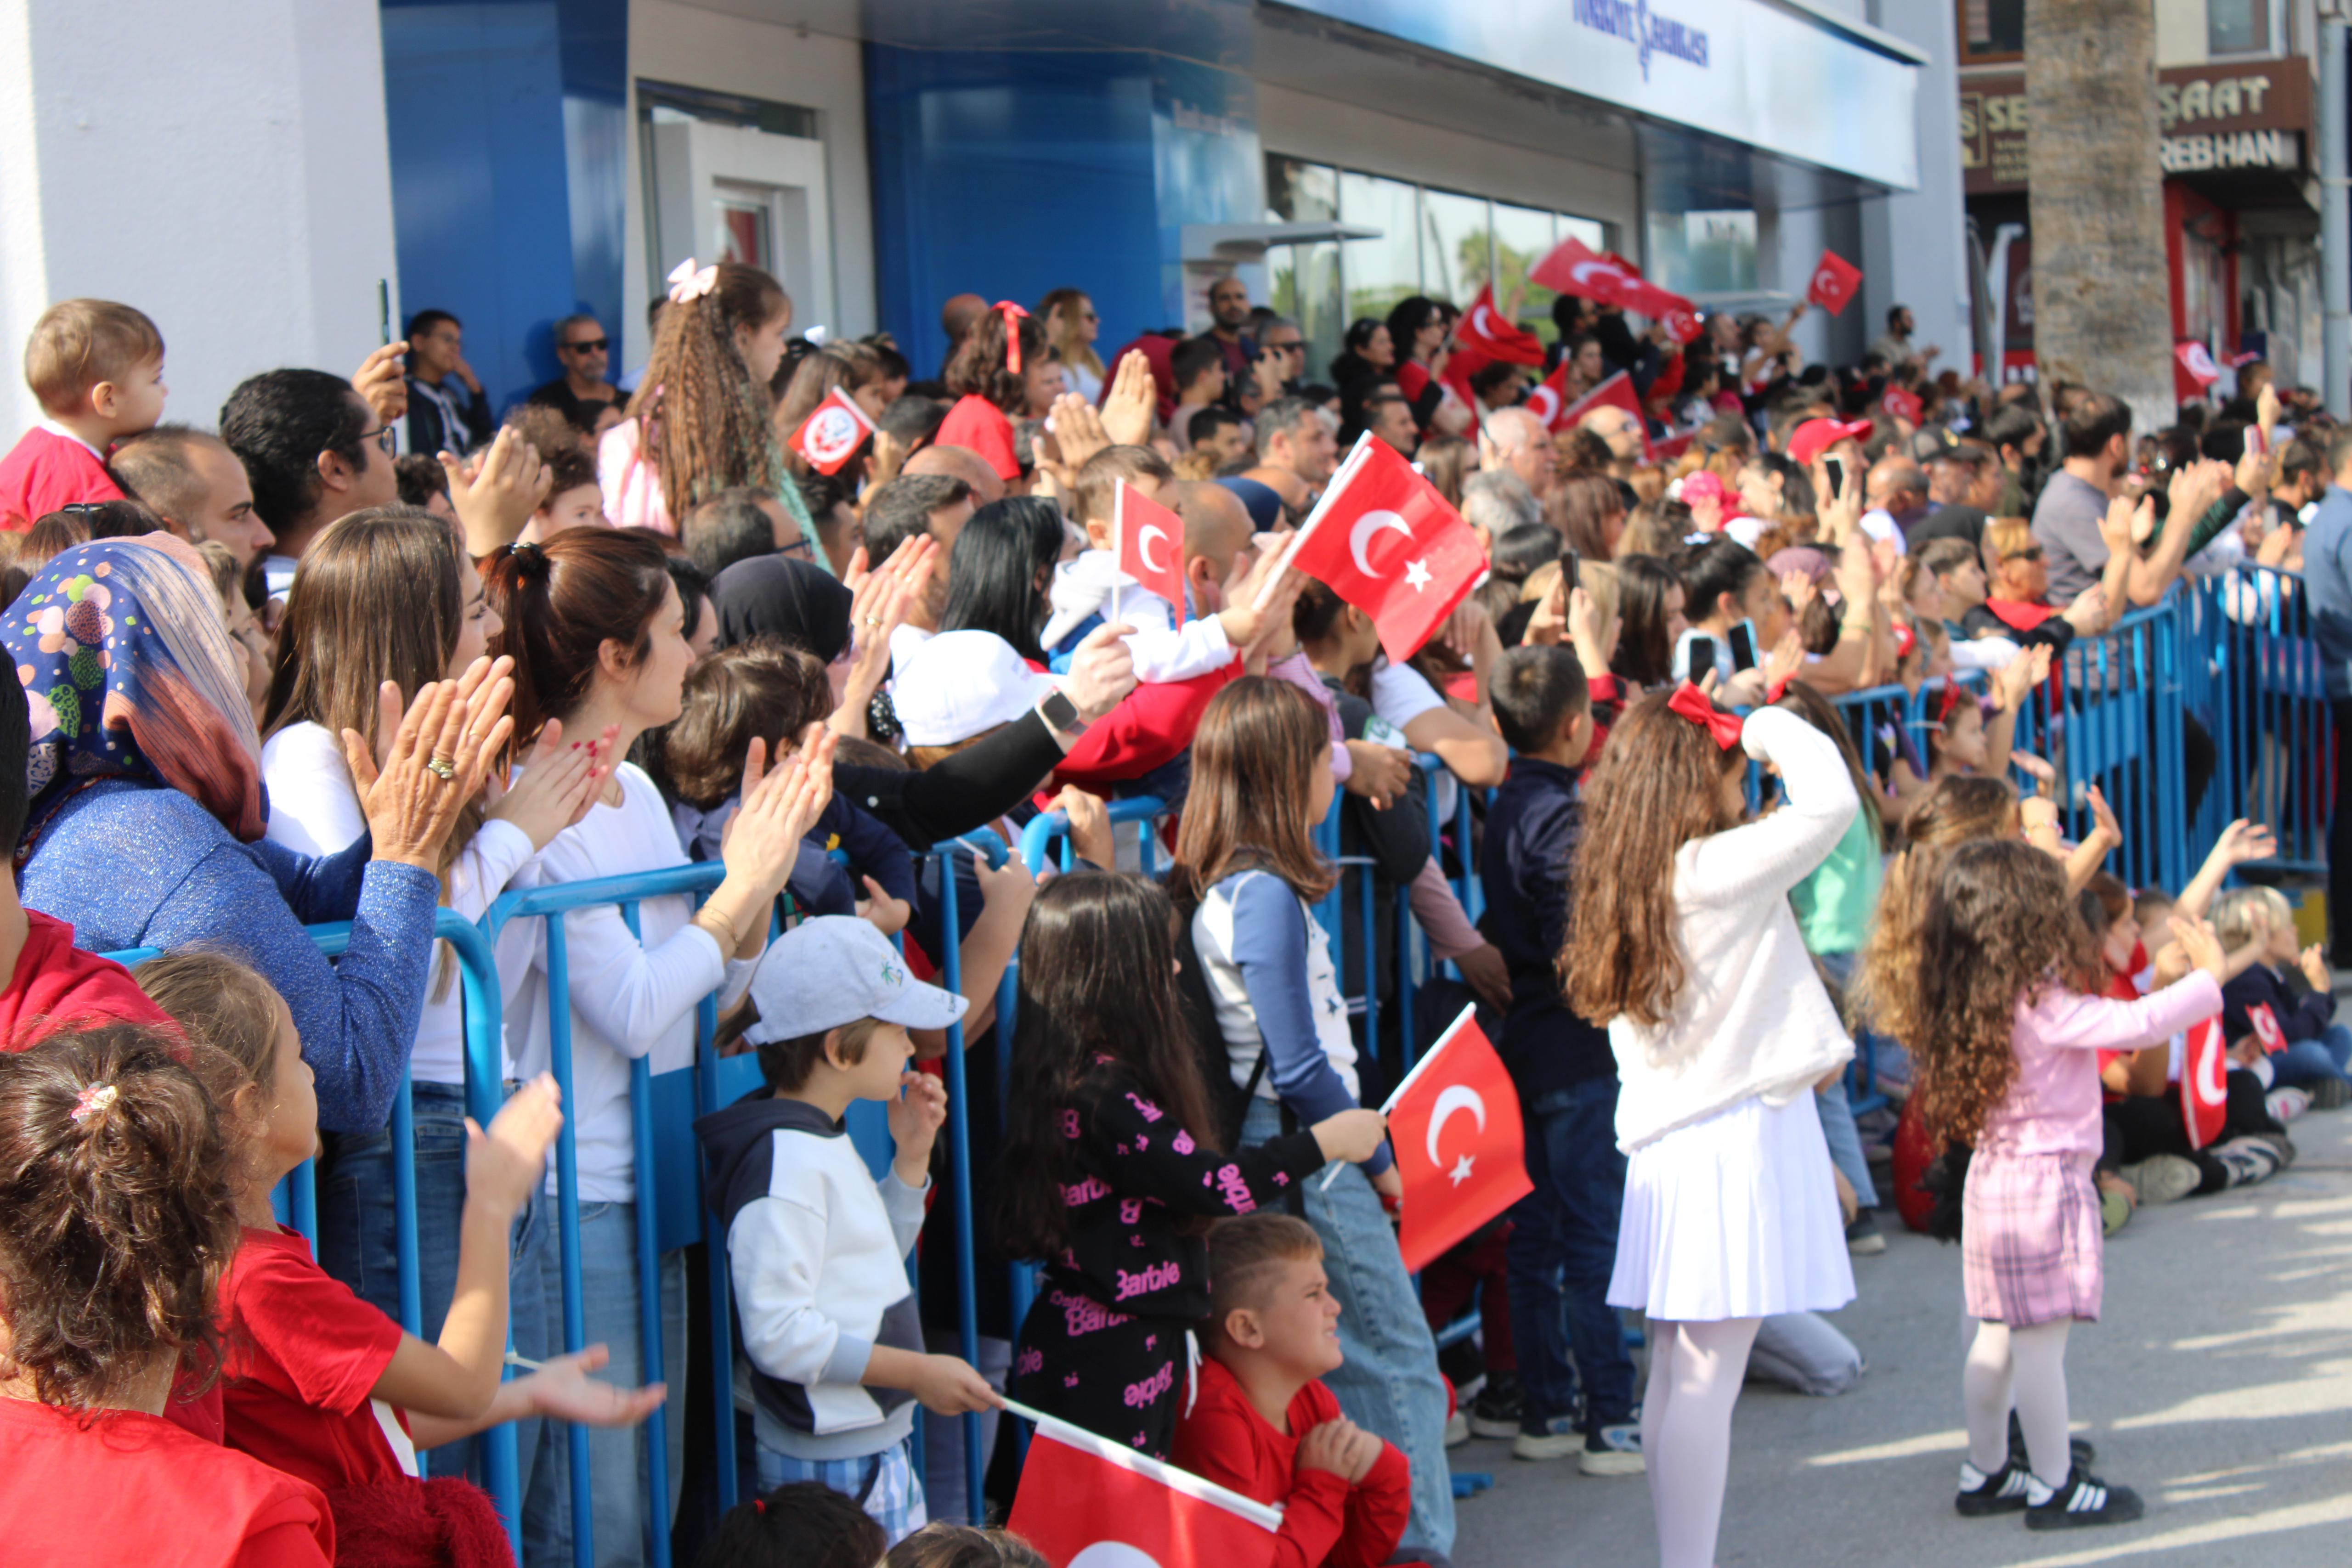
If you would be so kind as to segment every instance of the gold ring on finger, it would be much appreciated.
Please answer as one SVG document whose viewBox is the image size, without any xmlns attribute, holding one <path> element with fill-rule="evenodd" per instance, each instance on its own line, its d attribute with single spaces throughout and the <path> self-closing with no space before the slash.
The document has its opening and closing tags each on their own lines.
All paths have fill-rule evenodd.
<svg viewBox="0 0 2352 1568">
<path fill-rule="evenodd" d="M 456 776 L 456 766 L 452 759 L 436 755 L 425 763 L 426 769 L 445 783 L 453 780 Z"/>
</svg>

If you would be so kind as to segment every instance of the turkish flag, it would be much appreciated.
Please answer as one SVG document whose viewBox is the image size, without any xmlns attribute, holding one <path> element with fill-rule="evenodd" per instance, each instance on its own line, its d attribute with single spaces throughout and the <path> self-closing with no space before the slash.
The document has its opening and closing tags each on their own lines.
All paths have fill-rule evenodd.
<svg viewBox="0 0 2352 1568">
<path fill-rule="evenodd" d="M 1009 1404 L 1010 1410 L 1038 1420 L 1006 1528 L 1024 1538 L 1057 1568 L 1193 1568 L 1198 1563 L 1221 1568 L 1267 1568 L 1275 1562 L 1280 1511 L 1062 1421 Z"/>
<path fill-rule="evenodd" d="M 1487 566 L 1475 535 L 1440 494 L 1385 442 L 1359 443 L 1292 546 L 1291 564 L 1371 616 L 1390 660 L 1402 664 L 1415 653 L 1475 586 Z"/>
<path fill-rule="evenodd" d="M 1924 412 L 1921 401 L 1915 393 L 1902 388 L 1889 386 L 1882 396 L 1882 407 L 1891 417 L 1902 420 L 1916 427 L 1919 423 Z"/>
<path fill-rule="evenodd" d="M 1567 403 L 1566 381 L 1568 360 L 1564 357 L 1542 382 L 1529 392 L 1522 406 L 1541 420 L 1549 432 L 1561 429 L 1561 418 Z"/>
<path fill-rule="evenodd" d="M 1179 515 L 1135 491 L 1123 478 L 1116 483 L 1114 564 L 1145 589 L 1171 603 L 1176 625 L 1186 620 L 1183 543 L 1185 528 Z"/>
<path fill-rule="evenodd" d="M 840 387 L 835 387 L 792 434 L 792 446 L 816 470 L 830 476 L 847 464 L 875 428 L 862 409 Z"/>
<path fill-rule="evenodd" d="M 2267 1004 L 2256 1004 L 2247 1009 L 2251 1024 L 2266 1054 L 2276 1054 L 2285 1051 L 2289 1043 L 2271 1007 Z"/>
<path fill-rule="evenodd" d="M 1627 287 L 1641 280 L 1639 270 L 1614 254 L 1596 252 L 1572 237 L 1562 242 L 1530 268 L 1528 280 L 1559 293 L 1593 299 L 1603 303 L 1619 304 Z"/>
<path fill-rule="evenodd" d="M 1403 1191 L 1399 1241 L 1407 1270 L 1416 1272 L 1533 1190 L 1524 1160 L 1520 1106 L 1509 1074 L 1474 1019 L 1475 1008 L 1467 1008 L 1399 1087 L 1385 1109 Z"/>
<path fill-rule="evenodd" d="M 1454 342 L 1506 362 L 1534 365 L 1543 362 L 1543 344 L 1535 335 L 1505 319 L 1495 306 L 1490 284 L 1483 288 L 1455 325 Z"/>
<path fill-rule="evenodd" d="M 2201 1148 L 2220 1135 L 2226 1117 L 2227 1073 L 2226 1045 L 2218 1019 L 2210 1019 L 2191 1027 L 2187 1035 L 2186 1059 L 2179 1086 L 2179 1097 L 2185 1133 L 2192 1148 Z"/>
<path fill-rule="evenodd" d="M 1704 328 L 1696 308 L 1688 298 L 1638 277 L 1623 287 L 1619 302 L 1624 309 L 1664 325 L 1670 336 L 1679 344 L 1686 344 L 1699 336 Z"/>
<path fill-rule="evenodd" d="M 1612 406 L 1630 412 L 1642 425 L 1645 461 L 1654 461 L 1646 422 L 1629 374 L 1621 371 L 1610 376 L 1575 402 L 1561 410 L 1553 429 L 1572 428 L 1586 414 L 1601 407 Z"/>
<path fill-rule="evenodd" d="M 1833 317 L 1839 315 L 1853 297 L 1864 276 L 1863 271 L 1825 247 L 1814 273 L 1807 295 L 1809 302 L 1822 307 Z"/>
<path fill-rule="evenodd" d="M 2219 379 L 2221 372 L 2205 344 L 2193 339 L 2177 342 L 2175 351 L 2175 377 L 2177 396 L 2184 401 L 2200 395 Z"/>
</svg>

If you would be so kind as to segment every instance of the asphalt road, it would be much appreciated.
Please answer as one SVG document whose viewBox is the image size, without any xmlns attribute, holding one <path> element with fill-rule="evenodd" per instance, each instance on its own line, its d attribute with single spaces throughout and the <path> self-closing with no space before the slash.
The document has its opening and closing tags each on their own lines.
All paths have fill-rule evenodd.
<svg viewBox="0 0 2352 1568">
<path fill-rule="evenodd" d="M 2142 1492 L 2148 1515 L 2134 1525 L 2053 1534 L 2028 1532 L 2018 1516 L 1961 1520 L 1951 1501 L 1965 1446 L 1959 1399 L 1961 1294 L 1958 1250 L 1895 1228 L 1885 1255 L 1854 1260 L 1859 1299 L 1834 1319 L 1868 1356 L 1869 1373 L 1853 1393 L 1824 1400 L 1750 1385 L 1738 1406 L 1719 1567 L 2051 1568 L 2079 1564 L 2268 1568 L 2342 1568 L 2352 1563 L 2352 1110 L 2309 1113 L 2290 1127 L 2302 1157 L 2267 1185 L 2143 1211 L 2107 1246 L 2105 1320 L 2077 1328 L 2069 1343 L 2069 1385 L 2075 1428 L 2100 1446 L 2099 1473 Z M 1475 1440 L 1451 1452 L 1454 1470 L 1491 1473 L 1495 1489 L 1458 1504 L 1460 1568 L 1638 1568 L 1654 1563 L 1655 1537 L 1643 1479 L 1581 1477 L 1572 1464 L 1515 1462 L 1506 1443 Z"/>
</svg>

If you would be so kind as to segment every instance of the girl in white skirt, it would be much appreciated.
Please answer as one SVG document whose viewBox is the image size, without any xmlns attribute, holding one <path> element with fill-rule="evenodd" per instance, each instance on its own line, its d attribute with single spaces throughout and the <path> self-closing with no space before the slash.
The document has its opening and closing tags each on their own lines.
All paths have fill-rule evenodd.
<svg viewBox="0 0 2352 1568">
<path fill-rule="evenodd" d="M 1979 1321 L 1962 1375 L 1970 1454 L 1962 1466 L 1956 1509 L 1969 1518 L 2023 1511 L 2028 1528 L 2042 1530 L 2126 1522 L 2142 1515 L 2137 1495 L 2094 1478 L 2071 1452 L 2063 1354 L 2072 1322 L 2097 1320 L 2103 1299 L 2102 1220 L 2091 1173 L 2103 1144 L 2098 1051 L 2140 1048 L 2219 1012 L 2226 959 L 2210 925 L 2176 913 L 2178 946 L 2158 962 L 2189 971 L 2154 995 L 2129 1002 L 2100 997 L 2098 952 L 2057 859 L 2019 841 L 1967 844 L 1951 854 L 1926 901 L 1906 1010 L 1919 1024 L 1914 1049 L 1919 1111 L 1935 1147 L 1949 1137 L 1974 1144 L 1963 1199 L 1963 1270 L 1967 1312 Z M 2008 1416 L 2013 1395 L 2026 1453 L 2011 1448 Z"/>
<path fill-rule="evenodd" d="M 1742 722 L 1689 684 L 1637 701 L 1614 729 L 1587 787 L 1587 830 L 1577 858 L 1570 925 L 1561 964 L 1570 1007 L 1608 1025 L 1621 1080 L 1615 1130 L 1630 1162 L 1609 1303 L 1645 1312 L 1652 1354 L 1641 1423 L 1664 1568 L 1706 1568 L 1713 1562 L 1728 1459 L 1731 1414 L 1760 1319 L 1775 1313 L 1835 1310 L 1854 1294 L 1840 1210 L 1811 1086 L 1849 1060 L 1853 1049 L 1807 955 L 1787 896 L 1836 847 L 1860 801 L 1835 742 L 1790 711 L 1764 708 Z M 1745 823 L 1747 763 L 1752 758 L 1780 771 L 1786 803 L 1761 820 Z"/>
</svg>

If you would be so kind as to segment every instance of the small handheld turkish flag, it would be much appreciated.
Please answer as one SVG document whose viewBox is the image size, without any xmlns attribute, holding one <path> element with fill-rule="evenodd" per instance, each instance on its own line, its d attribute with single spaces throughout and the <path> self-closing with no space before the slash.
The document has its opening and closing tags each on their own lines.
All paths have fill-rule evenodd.
<svg viewBox="0 0 2352 1568">
<path fill-rule="evenodd" d="M 1480 351 L 1493 359 L 1512 363 L 1534 365 L 1542 363 L 1543 347 L 1539 339 L 1506 319 L 1495 305 L 1491 284 L 1482 289 L 1456 324 L 1454 338 L 1455 344 Z"/>
<path fill-rule="evenodd" d="M 1916 427 L 1921 420 L 1924 411 L 1921 401 L 1916 394 L 1899 387 L 1888 387 L 1882 397 L 1882 408 L 1892 417 L 1905 421 Z"/>
<path fill-rule="evenodd" d="M 2177 342 L 2175 351 L 2175 381 L 2177 396 L 2184 401 L 2199 397 L 2219 379 L 2221 372 L 2206 345 L 2195 339 Z"/>
<path fill-rule="evenodd" d="M 1688 298 L 1638 277 L 1623 287 L 1618 300 L 1623 309 L 1663 324 L 1677 343 L 1687 344 L 1704 330 L 1695 306 Z"/>
<path fill-rule="evenodd" d="M 1813 275 L 1807 295 L 1808 301 L 1824 308 L 1832 317 L 1839 315 L 1853 297 L 1864 276 L 1863 271 L 1825 247 Z"/>
<path fill-rule="evenodd" d="M 2227 1115 L 2227 1070 L 2226 1047 L 2218 1018 L 2193 1025 L 2187 1033 L 2186 1058 L 2180 1083 L 2180 1103 L 2185 1133 L 2192 1148 L 2201 1148 L 2220 1135 Z"/>
<path fill-rule="evenodd" d="M 1057 1419 L 1009 1402 L 1006 1408 L 1037 1423 L 1006 1527 L 1034 1546 L 1055 1568 L 1185 1568 L 1213 1563 L 1222 1568 L 1267 1568 L 1274 1562 L 1282 1516 L 1278 1511 Z"/>
<path fill-rule="evenodd" d="M 1114 560 L 1118 569 L 1172 606 L 1174 622 L 1181 626 L 1186 617 L 1183 564 L 1184 525 L 1178 514 L 1143 496 L 1123 479 L 1117 481 L 1115 502 L 1116 531 Z M 1119 618 L 1114 606 L 1113 620 Z"/>
<path fill-rule="evenodd" d="M 1627 285 L 1640 280 L 1640 271 L 1613 254 L 1596 252 L 1573 236 L 1560 243 L 1529 269 L 1529 281 L 1558 293 L 1617 304 Z"/>
<path fill-rule="evenodd" d="M 793 433 L 791 444 L 816 470 L 830 476 L 846 465 L 875 428 L 864 411 L 838 387 L 835 387 Z"/>
<path fill-rule="evenodd" d="M 1557 430 L 1573 427 L 1589 413 L 1604 406 L 1621 408 L 1633 414 L 1642 429 L 1645 461 L 1654 461 L 1647 423 L 1629 374 L 1619 371 L 1604 380 L 1591 391 L 1561 411 L 1552 427 Z"/>
<path fill-rule="evenodd" d="M 1417 1271 L 1533 1190 L 1524 1160 L 1521 1111 L 1511 1078 L 1474 1019 L 1475 1009 L 1466 1008 L 1438 1042 L 1405 1079 L 1384 1108 L 1403 1188 L 1399 1240 L 1407 1271 Z"/>
<path fill-rule="evenodd" d="M 1412 656 L 1469 592 L 1487 567 L 1476 537 L 1446 500 L 1386 442 L 1360 442 L 1297 537 L 1291 551 L 1291 567 L 1329 586 L 1341 599 L 1371 615 L 1388 657 L 1400 664 Z"/>
<path fill-rule="evenodd" d="M 2251 1024 L 2266 1054 L 2276 1054 L 2286 1051 L 2289 1043 L 2273 1009 L 2267 1004 L 2256 1004 L 2247 1009 Z"/>
<path fill-rule="evenodd" d="M 1565 382 L 1570 361 L 1564 356 L 1544 381 L 1529 392 L 1522 406 L 1543 422 L 1547 430 L 1558 432 L 1561 427 L 1561 418 L 1567 403 Z"/>
</svg>

